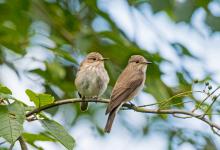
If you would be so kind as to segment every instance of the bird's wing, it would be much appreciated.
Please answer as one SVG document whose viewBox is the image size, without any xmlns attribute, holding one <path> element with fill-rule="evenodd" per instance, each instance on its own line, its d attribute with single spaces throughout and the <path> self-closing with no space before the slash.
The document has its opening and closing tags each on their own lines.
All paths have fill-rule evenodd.
<svg viewBox="0 0 220 150">
<path fill-rule="evenodd" d="M 135 96 L 136 92 L 135 92 L 137 88 L 139 88 L 143 82 L 144 78 L 144 74 L 142 72 L 136 71 L 132 72 L 128 74 L 127 71 L 128 70 L 124 70 L 117 81 L 115 86 L 112 92 L 111 98 L 110 102 L 106 111 L 106 115 L 107 114 L 119 106 L 124 102 L 125 102 L 130 99 L 131 99 Z"/>
</svg>

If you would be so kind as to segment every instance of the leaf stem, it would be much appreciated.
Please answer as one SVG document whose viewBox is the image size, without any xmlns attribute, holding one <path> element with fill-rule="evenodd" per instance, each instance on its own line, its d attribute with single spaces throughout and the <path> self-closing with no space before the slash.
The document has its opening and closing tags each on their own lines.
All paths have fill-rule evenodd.
<svg viewBox="0 0 220 150">
<path fill-rule="evenodd" d="M 27 146 L 23 137 L 21 135 L 18 139 L 19 142 L 21 147 L 21 150 L 28 150 Z"/>
</svg>

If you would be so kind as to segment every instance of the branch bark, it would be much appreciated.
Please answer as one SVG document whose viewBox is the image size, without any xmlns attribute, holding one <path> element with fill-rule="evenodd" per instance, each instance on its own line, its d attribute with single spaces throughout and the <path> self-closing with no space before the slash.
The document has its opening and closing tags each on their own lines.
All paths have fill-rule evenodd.
<svg viewBox="0 0 220 150">
<path fill-rule="evenodd" d="M 143 113 L 160 114 L 171 114 L 175 117 L 176 114 L 189 116 L 195 118 L 196 118 L 208 124 L 211 128 L 214 133 L 220 136 L 220 134 L 217 132 L 220 131 L 220 126 L 208 119 L 204 117 L 204 115 L 194 113 L 194 112 L 182 110 L 174 109 L 153 109 L 149 109 L 132 105 L 127 103 L 122 106 L 128 109 L 133 110 L 137 112 Z M 72 99 L 66 99 L 57 101 L 51 104 L 46 105 L 35 109 L 31 111 L 26 114 L 26 117 L 29 117 L 42 111 L 53 107 L 70 103 L 78 103 L 83 101 L 79 98 L 74 98 Z M 109 99 L 100 99 L 96 100 L 92 99 L 87 99 L 86 101 L 90 102 L 103 103 L 109 103 Z M 190 117 L 180 117 L 185 119 Z M 214 130 L 215 129 L 217 130 Z"/>
</svg>

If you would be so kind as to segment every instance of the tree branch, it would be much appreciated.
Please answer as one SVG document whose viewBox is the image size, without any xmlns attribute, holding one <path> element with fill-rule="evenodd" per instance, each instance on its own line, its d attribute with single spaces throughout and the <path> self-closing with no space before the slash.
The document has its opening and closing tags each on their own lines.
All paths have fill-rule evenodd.
<svg viewBox="0 0 220 150">
<path fill-rule="evenodd" d="M 57 106 L 66 104 L 71 103 L 75 103 L 84 102 L 79 98 L 72 98 L 74 99 L 69 99 L 59 100 L 53 103 L 46 105 L 43 106 L 35 109 L 34 110 L 27 113 L 26 116 L 27 117 L 32 116 L 30 115 L 36 114 L 44 110 Z M 110 101 L 107 99 L 101 99 L 97 100 L 91 99 L 93 100 L 87 99 L 86 100 L 86 101 L 91 102 L 103 103 L 107 103 Z"/>
<path fill-rule="evenodd" d="M 180 117 L 185 119 L 191 117 L 193 117 L 198 119 L 208 124 L 211 128 L 214 133 L 220 136 L 220 134 L 217 132 L 220 130 L 220 126 L 216 124 L 210 120 L 205 118 L 203 115 L 194 113 L 194 112 L 182 110 L 174 109 L 165 109 L 161 110 L 155 109 L 149 109 L 132 105 L 127 103 L 122 106 L 130 110 L 133 110 L 137 112 L 144 113 L 161 114 L 171 114 L 175 116 L 176 114 L 189 116 L 187 117 Z M 72 99 L 66 99 L 57 101 L 51 104 L 46 105 L 35 109 L 31 111 L 26 114 L 26 117 L 30 117 L 30 116 L 38 113 L 44 110 L 61 105 L 67 104 L 70 103 L 78 103 L 83 101 L 79 98 L 74 98 Z M 96 100 L 92 99 L 88 99 L 85 101 L 89 102 L 104 103 L 109 103 L 109 99 L 100 99 Z M 214 130 L 215 129 L 217 130 Z"/>
</svg>

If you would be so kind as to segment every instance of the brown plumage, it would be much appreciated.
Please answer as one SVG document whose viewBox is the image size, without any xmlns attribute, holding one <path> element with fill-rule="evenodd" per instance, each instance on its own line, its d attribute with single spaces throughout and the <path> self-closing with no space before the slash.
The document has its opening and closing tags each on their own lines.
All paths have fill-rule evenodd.
<svg viewBox="0 0 220 150">
<path fill-rule="evenodd" d="M 112 124 L 116 115 L 117 112 L 123 104 L 131 100 L 137 95 L 139 91 L 141 91 L 144 85 L 146 74 L 147 64 L 151 63 L 147 61 L 143 56 L 137 55 L 133 55 L 129 60 L 128 64 L 117 80 L 112 92 L 110 100 L 106 112 L 107 115 L 109 113 L 108 119 L 105 128 L 105 132 L 109 133 L 111 130 Z"/>
<path fill-rule="evenodd" d="M 109 81 L 109 77 L 106 70 L 105 71 L 104 62 L 105 58 L 102 57 L 102 55 L 96 52 L 91 52 L 93 53 L 89 53 L 85 59 L 81 63 L 76 76 L 75 83 L 77 89 L 80 97 L 81 97 L 83 101 L 86 98 L 97 98 L 101 96 L 105 91 L 107 87 Z M 83 111 L 87 110 L 88 106 L 88 101 L 87 103 L 86 101 L 81 103 L 81 110 Z"/>
</svg>

